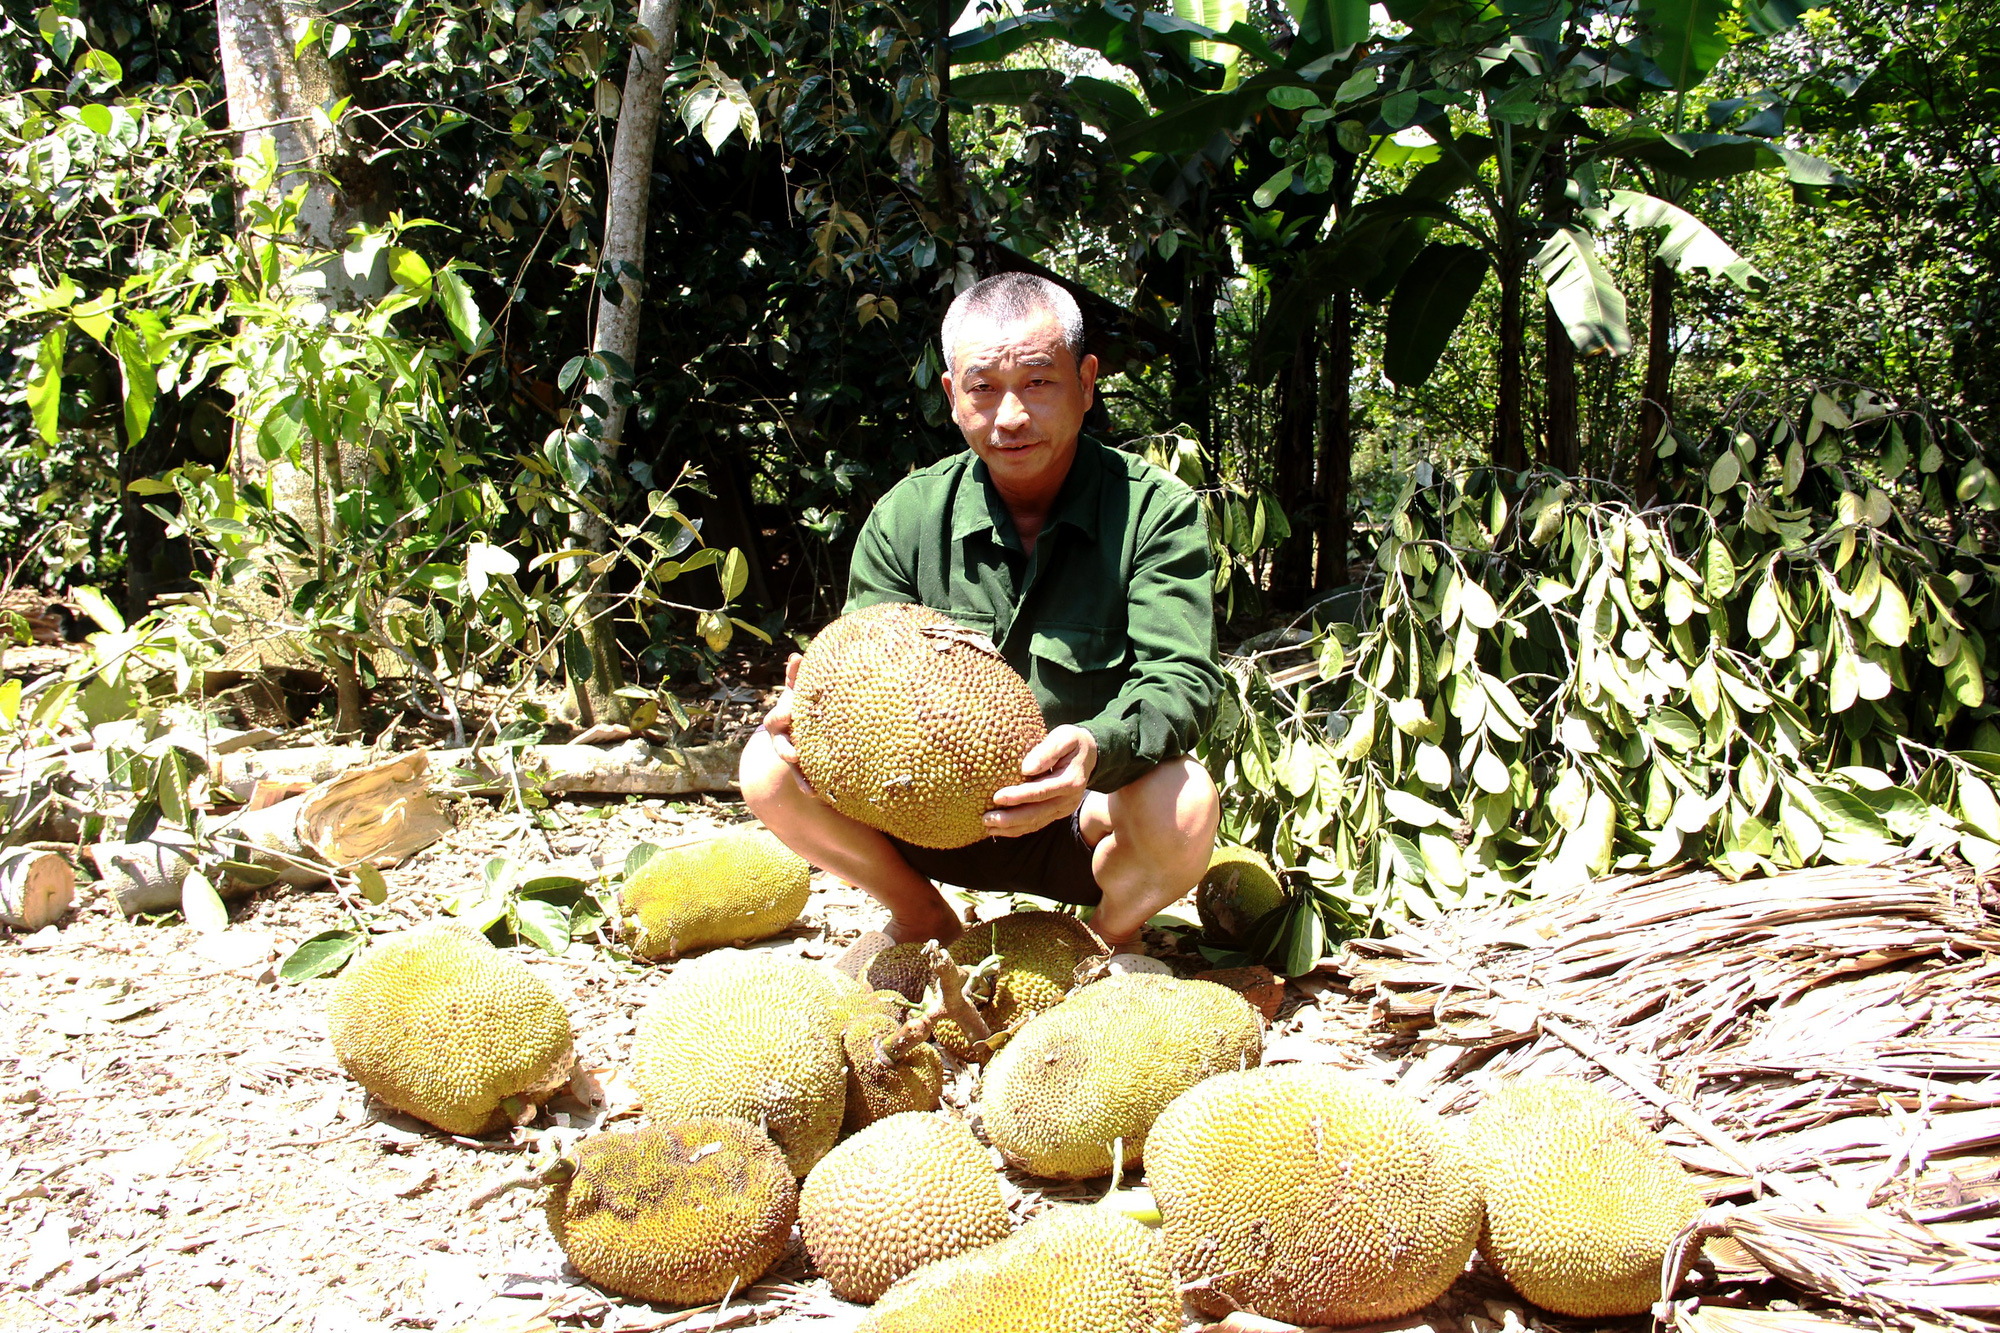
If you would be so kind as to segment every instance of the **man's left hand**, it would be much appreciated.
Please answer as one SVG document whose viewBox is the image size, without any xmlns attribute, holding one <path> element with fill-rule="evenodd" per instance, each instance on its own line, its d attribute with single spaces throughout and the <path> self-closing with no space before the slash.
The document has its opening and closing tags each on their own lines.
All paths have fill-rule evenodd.
<svg viewBox="0 0 2000 1333">
<path fill-rule="evenodd" d="M 997 790 L 993 799 L 996 808 L 985 813 L 985 830 L 989 836 L 1019 837 L 1075 814 L 1087 794 L 1098 756 L 1096 740 L 1090 732 L 1076 725 L 1061 725 L 1054 729 L 1022 758 L 1024 782 Z"/>
</svg>

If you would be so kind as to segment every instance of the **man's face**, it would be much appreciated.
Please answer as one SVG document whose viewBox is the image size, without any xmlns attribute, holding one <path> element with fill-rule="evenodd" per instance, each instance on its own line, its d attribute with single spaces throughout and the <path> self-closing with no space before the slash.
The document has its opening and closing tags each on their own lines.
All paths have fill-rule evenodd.
<svg viewBox="0 0 2000 1333">
<path fill-rule="evenodd" d="M 1002 492 L 1052 497 L 1068 470 L 1085 414 L 1092 404 L 1098 364 L 1094 355 L 1084 355 L 1080 366 L 1063 343 L 1059 323 L 1051 312 L 1037 312 L 1018 320 L 973 319 L 960 330 L 953 357 L 958 369 L 943 376 L 943 386 L 952 403 L 954 418 L 974 453 L 986 463 Z"/>
</svg>

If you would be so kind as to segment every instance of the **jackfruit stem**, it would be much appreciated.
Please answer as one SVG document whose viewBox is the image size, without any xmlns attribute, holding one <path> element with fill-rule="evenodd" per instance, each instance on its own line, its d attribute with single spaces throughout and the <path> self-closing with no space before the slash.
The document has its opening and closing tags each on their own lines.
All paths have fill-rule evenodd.
<svg viewBox="0 0 2000 1333">
<path fill-rule="evenodd" d="M 874 1058 L 879 1068 L 885 1071 L 892 1069 L 903 1062 L 914 1049 L 930 1038 L 936 1016 L 929 1012 L 917 1012 L 911 1014 L 889 1037 L 886 1043 L 878 1036 L 874 1041 Z"/>
<path fill-rule="evenodd" d="M 537 1170 L 504 1179 L 474 1195 L 466 1204 L 466 1212 L 473 1212 L 502 1195 L 517 1189 L 537 1188 L 557 1185 L 574 1177 L 575 1163 L 565 1157 Z"/>
<path fill-rule="evenodd" d="M 993 1033 L 967 992 L 968 980 L 966 973 L 945 950 L 932 941 L 925 944 L 925 956 L 937 985 L 939 995 L 927 1017 L 949 1018 L 960 1026 L 969 1044 L 989 1040 Z"/>
</svg>

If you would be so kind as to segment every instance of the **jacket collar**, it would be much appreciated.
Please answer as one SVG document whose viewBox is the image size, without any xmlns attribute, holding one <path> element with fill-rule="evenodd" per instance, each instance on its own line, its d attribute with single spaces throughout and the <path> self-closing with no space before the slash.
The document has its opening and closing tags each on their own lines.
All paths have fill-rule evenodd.
<svg viewBox="0 0 2000 1333">
<path fill-rule="evenodd" d="M 1066 524 L 1088 539 L 1095 540 L 1104 469 L 1102 455 L 1106 447 L 1088 435 L 1083 435 L 1052 509 L 1047 529 Z M 1017 550 L 1019 542 L 1005 504 L 993 484 L 987 464 L 975 457 L 968 470 L 972 484 L 960 487 L 954 503 L 951 534 L 954 541 L 982 532 L 990 532 L 997 543 Z"/>
</svg>

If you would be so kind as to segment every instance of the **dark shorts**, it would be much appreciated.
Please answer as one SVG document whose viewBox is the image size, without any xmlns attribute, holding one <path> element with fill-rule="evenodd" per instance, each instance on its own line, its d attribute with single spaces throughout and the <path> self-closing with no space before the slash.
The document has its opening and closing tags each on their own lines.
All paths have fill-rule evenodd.
<svg viewBox="0 0 2000 1333">
<path fill-rule="evenodd" d="M 1029 894 L 1076 906 L 1097 906 L 1102 895 L 1092 873 L 1093 849 L 1080 832 L 1080 812 L 1025 836 L 1010 838 L 989 837 L 961 848 L 944 850 L 917 847 L 892 837 L 890 841 L 914 869 L 935 881 L 976 892 Z"/>
</svg>

